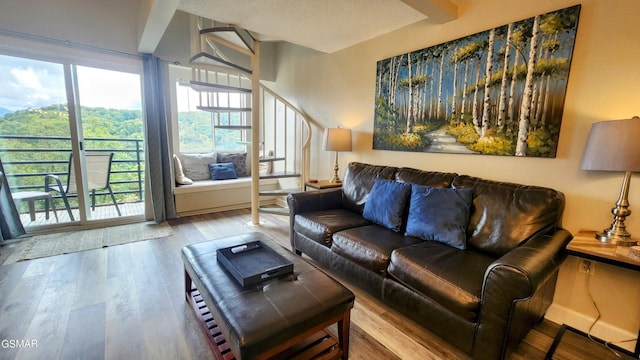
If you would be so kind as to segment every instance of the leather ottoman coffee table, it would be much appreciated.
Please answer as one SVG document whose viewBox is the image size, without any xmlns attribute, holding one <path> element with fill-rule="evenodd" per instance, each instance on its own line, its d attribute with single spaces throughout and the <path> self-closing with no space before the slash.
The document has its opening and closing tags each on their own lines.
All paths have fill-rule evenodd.
<svg viewBox="0 0 640 360">
<path fill-rule="evenodd" d="M 187 301 L 192 304 L 209 339 L 210 346 L 218 359 L 280 359 L 294 356 L 308 358 L 321 357 L 325 359 L 348 358 L 350 315 L 355 296 L 352 292 L 324 273 L 261 233 L 256 232 L 223 238 L 187 246 L 181 249 L 185 272 L 185 288 Z M 216 249 L 259 240 L 293 263 L 293 274 L 270 280 L 259 285 L 244 288 L 216 261 Z M 338 340 L 324 329 L 337 323 Z"/>
</svg>

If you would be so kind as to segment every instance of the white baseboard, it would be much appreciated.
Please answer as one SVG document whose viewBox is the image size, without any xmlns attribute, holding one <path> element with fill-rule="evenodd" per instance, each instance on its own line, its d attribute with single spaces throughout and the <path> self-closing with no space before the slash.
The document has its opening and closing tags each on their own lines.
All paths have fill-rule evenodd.
<svg viewBox="0 0 640 360">
<path fill-rule="evenodd" d="M 586 333 L 594 321 L 595 318 L 556 304 L 552 304 L 545 314 L 545 318 L 557 324 L 565 324 L 582 331 Z M 616 341 L 620 341 L 637 338 L 639 334 L 630 332 L 600 320 L 592 327 L 591 335 L 604 340 L 609 341 L 618 346 L 633 352 L 635 348 L 635 341 L 630 342 L 616 343 Z"/>
</svg>

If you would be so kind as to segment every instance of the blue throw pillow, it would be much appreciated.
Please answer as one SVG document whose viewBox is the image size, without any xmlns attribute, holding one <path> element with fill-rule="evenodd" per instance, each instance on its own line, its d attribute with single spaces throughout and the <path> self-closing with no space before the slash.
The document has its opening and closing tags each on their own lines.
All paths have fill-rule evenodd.
<svg viewBox="0 0 640 360">
<path fill-rule="evenodd" d="M 237 177 L 234 163 L 230 162 L 225 163 L 213 163 L 208 165 L 210 171 L 210 175 L 212 180 L 217 180 L 236 179 Z"/>
<path fill-rule="evenodd" d="M 470 214 L 470 209 L 473 197 L 471 189 L 436 188 L 413 184 L 411 193 L 407 225 L 405 235 L 417 237 L 426 240 L 438 241 L 459 249 L 466 249 L 466 230 Z"/>
<path fill-rule="evenodd" d="M 370 192 L 364 207 L 363 217 L 368 220 L 383 226 L 396 232 L 400 231 L 402 224 L 405 205 L 411 191 L 411 185 L 407 183 L 403 183 L 391 180 L 377 178 Z"/>
</svg>

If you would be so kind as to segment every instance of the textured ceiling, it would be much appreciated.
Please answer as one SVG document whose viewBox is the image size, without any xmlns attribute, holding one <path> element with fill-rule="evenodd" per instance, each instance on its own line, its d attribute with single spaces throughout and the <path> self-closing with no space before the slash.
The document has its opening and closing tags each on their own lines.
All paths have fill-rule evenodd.
<svg viewBox="0 0 640 360">
<path fill-rule="evenodd" d="M 179 10 L 206 18 L 244 28 L 254 33 L 259 40 L 266 41 L 283 40 L 323 52 L 330 53 L 428 18 L 424 13 L 400 0 L 181 0 L 178 6 Z M 421 4 L 426 4 L 439 7 L 442 2 L 455 7 L 449 0 L 420 0 Z"/>
</svg>

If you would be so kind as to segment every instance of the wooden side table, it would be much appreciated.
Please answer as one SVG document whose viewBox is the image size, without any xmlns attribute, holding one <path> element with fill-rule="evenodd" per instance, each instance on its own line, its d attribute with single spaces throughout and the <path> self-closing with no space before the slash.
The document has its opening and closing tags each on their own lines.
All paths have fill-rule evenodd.
<svg viewBox="0 0 640 360">
<path fill-rule="evenodd" d="M 589 259 L 637 271 L 640 271 L 640 259 L 629 254 L 629 247 L 615 245 L 598 241 L 595 237 L 595 231 L 590 231 L 580 230 L 568 245 L 566 249 L 568 254 L 587 259 Z"/>
<path fill-rule="evenodd" d="M 328 180 L 319 180 L 316 182 L 306 182 L 304 186 L 306 191 L 310 188 L 317 190 L 332 188 L 337 188 L 342 186 L 342 182 L 337 183 L 333 183 Z"/>
<path fill-rule="evenodd" d="M 630 255 L 629 251 L 629 247 L 619 246 L 612 244 L 600 242 L 595 237 L 595 231 L 580 230 L 566 247 L 567 254 L 577 257 L 596 261 L 636 271 L 640 271 L 640 258 Z M 554 352 L 560 342 L 565 330 L 567 329 L 586 336 L 584 332 L 563 324 L 554 339 L 554 341 L 545 359 L 551 359 Z M 640 330 L 633 354 L 625 349 L 614 345 L 610 345 L 618 350 L 634 356 L 635 358 L 639 358 L 640 354 Z M 605 342 L 599 339 L 594 338 L 600 342 Z"/>
</svg>

